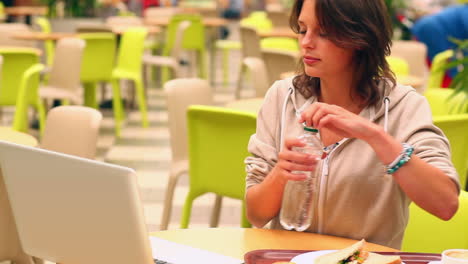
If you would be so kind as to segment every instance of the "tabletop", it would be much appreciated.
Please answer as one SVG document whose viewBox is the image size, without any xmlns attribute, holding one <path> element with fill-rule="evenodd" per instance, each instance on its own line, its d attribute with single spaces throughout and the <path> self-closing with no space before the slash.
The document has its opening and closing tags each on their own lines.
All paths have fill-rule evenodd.
<svg viewBox="0 0 468 264">
<path fill-rule="evenodd" d="M 13 128 L 7 127 L 0 127 L 0 140 L 6 141 L 10 142 L 27 146 L 35 147 L 39 144 L 36 138 L 28 134 L 11 129 Z"/>
<path fill-rule="evenodd" d="M 11 36 L 16 39 L 27 40 L 38 40 L 42 41 L 49 40 L 53 40 L 55 41 L 63 38 L 70 37 L 76 37 L 77 35 L 76 33 L 58 32 L 47 33 L 43 32 L 35 32 L 31 31 L 33 32 L 21 32 L 15 33 Z"/>
<path fill-rule="evenodd" d="M 238 110 L 246 111 L 251 112 L 257 115 L 263 103 L 264 99 L 263 97 L 260 98 L 252 98 L 235 100 L 227 103 L 225 105 L 226 108 L 230 108 Z"/>
<path fill-rule="evenodd" d="M 178 229 L 154 232 L 150 235 L 174 242 L 206 250 L 240 259 L 244 259 L 244 254 L 253 250 L 268 249 L 314 250 L 339 249 L 352 245 L 356 240 L 331 236 L 309 233 L 292 231 L 250 228 L 198 228 L 194 229 Z M 370 251 L 385 251 L 396 252 L 397 250 L 387 247 L 371 243 L 366 243 L 366 249 Z"/>
<path fill-rule="evenodd" d="M 297 34 L 291 30 L 293 29 L 286 27 L 284 27 L 279 28 L 273 28 L 272 30 L 268 31 L 259 31 L 258 33 L 259 37 L 263 38 L 270 37 L 285 37 L 297 39 L 298 34 Z"/>
<path fill-rule="evenodd" d="M 226 19 L 215 17 L 203 17 L 202 22 L 205 26 L 210 27 L 216 27 L 223 26 L 228 24 L 228 22 Z M 147 25 L 156 26 L 166 26 L 168 25 L 170 21 L 170 17 L 156 17 L 154 18 L 148 18 L 144 21 Z"/>
<path fill-rule="evenodd" d="M 15 6 L 13 7 L 6 7 L 4 10 L 6 14 L 11 15 L 21 16 L 24 15 L 46 15 L 48 10 L 47 7 L 43 6 Z"/>
</svg>

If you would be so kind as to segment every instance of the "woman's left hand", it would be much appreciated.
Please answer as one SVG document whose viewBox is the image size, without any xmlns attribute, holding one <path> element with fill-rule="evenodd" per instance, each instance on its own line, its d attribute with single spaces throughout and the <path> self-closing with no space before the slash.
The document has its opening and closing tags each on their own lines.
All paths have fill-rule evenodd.
<svg viewBox="0 0 468 264">
<path fill-rule="evenodd" d="M 364 118 L 345 109 L 340 106 L 317 102 L 311 105 L 301 114 L 300 123 L 306 122 L 306 126 L 312 126 L 320 130 L 321 129 L 325 128 L 330 130 L 336 134 L 348 138 L 357 138 L 365 140 L 371 136 L 375 130 L 377 125 Z"/>
</svg>

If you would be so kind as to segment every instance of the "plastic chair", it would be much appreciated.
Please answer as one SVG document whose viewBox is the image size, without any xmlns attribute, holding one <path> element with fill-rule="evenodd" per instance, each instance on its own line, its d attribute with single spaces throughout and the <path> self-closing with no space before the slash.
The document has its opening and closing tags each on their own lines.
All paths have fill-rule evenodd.
<svg viewBox="0 0 468 264">
<path fill-rule="evenodd" d="M 184 206 L 181 221 L 181 228 L 188 228 L 193 200 L 206 193 L 211 192 L 219 196 L 225 196 L 243 201 L 241 225 L 248 228 L 250 225 L 246 217 L 244 198 L 245 188 L 245 174 L 244 159 L 248 155 L 247 146 L 250 136 L 255 133 L 256 125 L 256 114 L 212 106 L 190 106 L 187 116 L 188 119 L 189 167 L 190 187 Z M 210 226 L 218 226 L 221 199 L 216 199 Z"/>
<path fill-rule="evenodd" d="M 6 18 L 7 16 L 4 9 L 4 5 L 3 2 L 0 2 L 0 22 L 3 22 Z"/>
<path fill-rule="evenodd" d="M 84 104 L 89 107 L 98 108 L 98 104 L 96 98 L 96 92 L 97 84 L 101 82 L 111 82 L 112 72 L 114 67 L 117 42 L 115 34 L 111 33 L 83 33 L 78 36 L 85 41 L 86 45 L 83 53 L 81 66 L 80 79 L 84 87 L 85 96 L 85 100 Z"/>
<path fill-rule="evenodd" d="M 188 107 L 195 104 L 204 105 L 213 105 L 213 100 L 212 89 L 206 80 L 191 78 L 193 79 L 178 79 L 167 82 L 164 86 L 164 90 L 166 94 L 167 98 L 168 118 L 169 122 L 170 139 L 172 158 L 169 173 L 169 178 L 166 190 L 164 206 L 160 230 L 166 230 L 170 221 L 174 191 L 178 180 L 180 176 L 188 172 L 188 156 L 187 133 L 187 119 L 186 115 Z"/>
<path fill-rule="evenodd" d="M 215 43 L 215 49 L 220 51 L 221 52 L 222 64 L 223 78 L 223 82 L 224 86 L 227 86 L 229 82 L 229 55 L 231 50 L 240 50 L 241 48 L 241 44 L 239 41 L 233 40 L 224 40 L 220 39 L 222 40 L 217 40 Z"/>
<path fill-rule="evenodd" d="M 80 79 L 80 74 L 83 51 L 85 47 L 85 41 L 77 38 L 63 38 L 58 41 L 56 47 L 54 60 L 50 71 L 48 83 L 46 85 L 42 85 L 39 90 L 40 97 L 44 99 L 60 99 L 65 104 L 72 102 L 78 104 L 82 104 L 82 91 Z"/>
<path fill-rule="evenodd" d="M 144 42 L 147 35 L 147 30 L 144 28 L 128 28 L 122 35 L 118 55 L 117 64 L 112 73 L 112 81 L 111 79 L 113 94 L 113 107 L 115 122 L 115 128 L 116 136 L 120 138 L 121 130 L 121 126 L 125 116 L 121 98 L 120 86 L 119 81 L 123 79 L 127 79 L 134 82 L 137 95 L 139 109 L 141 114 L 143 128 L 149 126 L 147 114 L 147 107 L 142 75 L 142 59 L 144 47 Z"/>
<path fill-rule="evenodd" d="M 21 32 L 31 32 L 31 28 L 27 25 L 22 23 L 0 23 L 0 46 L 23 47 L 36 47 L 36 42 L 34 41 L 17 39 L 12 36 L 13 34 Z"/>
<path fill-rule="evenodd" d="M 255 81 L 252 80 L 251 82 L 254 87 L 255 91 L 255 97 L 263 97 L 266 93 L 270 86 L 268 76 L 267 67 L 262 59 L 253 57 L 248 57 L 243 59 L 242 64 L 241 77 L 244 76 L 244 72 L 249 72 L 251 76 L 255 76 Z M 240 92 L 244 84 L 244 78 L 239 78 L 236 91 L 235 98 L 241 98 Z"/>
<path fill-rule="evenodd" d="M 190 28 L 186 29 L 182 43 L 182 49 L 189 51 L 194 51 L 198 54 L 197 59 L 198 76 L 203 79 L 207 79 L 206 56 L 206 51 L 205 42 L 206 38 L 205 33 L 205 28 L 202 22 L 200 15 L 192 14 L 178 14 L 171 17 L 169 24 L 166 30 L 166 42 L 163 49 L 162 54 L 164 56 L 170 56 L 172 50 L 174 46 L 179 23 L 186 20 L 191 22 Z M 167 81 L 168 77 L 168 68 L 163 66 L 162 73 L 162 79 Z"/>
<path fill-rule="evenodd" d="M 468 113 L 468 102 L 464 103 L 465 95 L 461 93 L 452 98 L 454 90 L 449 88 L 432 88 L 425 91 L 424 95 L 428 101 L 430 106 L 431 110 L 433 116 L 439 116 L 455 114 L 459 114 Z"/>
<path fill-rule="evenodd" d="M 41 141 L 40 147 L 45 149 L 90 159 L 94 159 L 96 153 L 100 124 L 102 120 L 102 114 L 98 111 L 92 108 L 80 106 L 60 106 L 52 109 L 48 112 L 44 134 Z"/>
<path fill-rule="evenodd" d="M 421 42 L 410 40 L 409 41 L 403 40 L 394 40 L 392 43 L 391 52 L 391 56 L 394 56 L 402 58 L 408 63 L 409 67 L 409 74 L 420 78 L 424 80 L 427 80 L 429 72 L 426 61 L 427 55 L 427 46 Z M 423 91 L 425 90 L 423 87 Z"/>
<path fill-rule="evenodd" d="M 442 83 L 446 70 L 443 70 L 440 68 L 447 64 L 448 60 L 454 56 L 454 51 L 452 50 L 446 50 L 435 55 L 432 61 L 432 65 L 431 65 L 428 83 L 428 88 L 438 88 L 442 86 Z"/>
<path fill-rule="evenodd" d="M 38 95 L 39 79 L 39 73 L 43 70 L 44 66 L 39 63 L 39 54 L 37 49 L 17 47 L 19 48 L 0 48 L 0 54 L 3 58 L 3 64 L 1 77 L 0 94 L 0 106 L 16 106 L 16 110 L 14 115 L 13 126 L 15 130 L 26 132 L 28 128 L 28 107 L 31 106 L 38 110 L 40 127 L 42 130 L 45 122 L 45 109 Z"/>
<path fill-rule="evenodd" d="M 55 48 L 54 41 L 52 40 L 46 40 L 44 41 L 44 45 L 46 56 L 46 63 L 48 67 L 52 66 L 54 59 L 54 54 Z M 34 21 L 34 23 L 38 25 L 43 33 L 51 33 L 52 31 L 50 23 L 48 19 L 44 17 L 36 17 Z"/>
<path fill-rule="evenodd" d="M 262 49 L 262 57 L 265 63 L 267 70 L 269 78 L 268 84 L 271 85 L 277 80 L 281 79 L 281 74 L 285 72 L 291 71 L 295 71 L 298 65 L 299 61 L 299 53 L 297 52 L 286 51 L 282 51 L 274 49 Z"/>
<path fill-rule="evenodd" d="M 390 68 L 396 76 L 397 77 L 405 76 L 409 74 L 409 64 L 402 58 L 394 56 L 387 56 L 386 58 L 388 65 L 389 63 Z"/>
<path fill-rule="evenodd" d="M 190 21 L 183 21 L 178 24 L 177 34 L 175 35 L 175 39 L 174 43 L 170 56 L 159 56 L 148 54 L 143 54 L 143 62 L 146 67 L 151 66 L 164 66 L 168 67 L 172 69 L 174 78 L 179 78 L 181 74 L 180 69 L 180 54 L 182 47 L 182 43 L 185 32 L 190 27 L 191 23 Z M 162 84 L 166 83 L 169 79 L 165 79 L 169 76 L 165 75 L 161 77 L 161 82 Z"/>
<path fill-rule="evenodd" d="M 468 193 L 465 191 L 461 191 L 459 198 L 459 209 L 453 218 L 448 221 L 441 220 L 423 210 L 413 203 L 410 206 L 410 215 L 409 222 L 404 235 L 402 247 L 402 251 L 416 252 L 439 253 L 448 248 L 468 248 L 468 225 L 466 224 L 468 220 Z"/>
<path fill-rule="evenodd" d="M 273 25 L 274 28 L 285 28 L 289 27 L 289 16 L 286 10 L 268 10 L 267 12 L 267 16 L 271 21 Z"/>
</svg>

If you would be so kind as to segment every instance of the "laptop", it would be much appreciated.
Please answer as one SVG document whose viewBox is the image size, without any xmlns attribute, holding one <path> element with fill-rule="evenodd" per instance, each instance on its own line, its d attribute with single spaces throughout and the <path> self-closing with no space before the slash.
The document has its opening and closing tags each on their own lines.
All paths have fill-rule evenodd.
<svg viewBox="0 0 468 264">
<path fill-rule="evenodd" d="M 77 157 L 0 141 L 0 165 L 13 214 L 16 221 L 18 232 L 24 251 L 30 255 L 58 263 L 119 263 L 123 264 L 134 263 L 150 264 L 154 262 L 143 215 L 143 211 L 138 192 L 135 171 L 131 169 Z"/>
</svg>

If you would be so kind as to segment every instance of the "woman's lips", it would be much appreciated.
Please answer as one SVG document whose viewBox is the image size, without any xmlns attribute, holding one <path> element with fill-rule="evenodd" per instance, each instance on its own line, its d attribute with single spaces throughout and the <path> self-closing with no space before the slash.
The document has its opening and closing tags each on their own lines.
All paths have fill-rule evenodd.
<svg viewBox="0 0 468 264">
<path fill-rule="evenodd" d="M 304 63 L 308 65 L 311 65 L 320 61 L 320 59 L 315 57 L 305 56 L 303 58 Z"/>
</svg>

